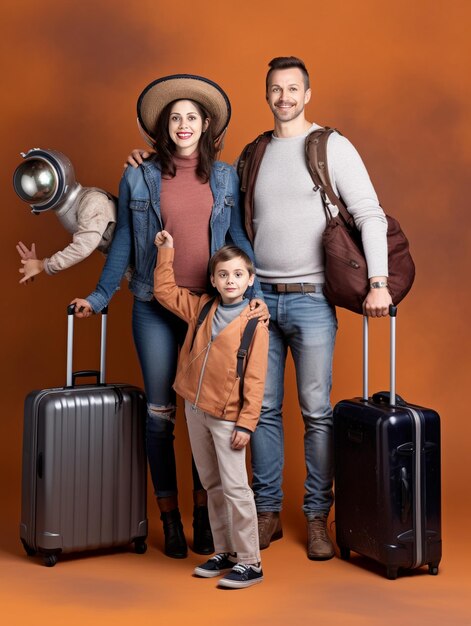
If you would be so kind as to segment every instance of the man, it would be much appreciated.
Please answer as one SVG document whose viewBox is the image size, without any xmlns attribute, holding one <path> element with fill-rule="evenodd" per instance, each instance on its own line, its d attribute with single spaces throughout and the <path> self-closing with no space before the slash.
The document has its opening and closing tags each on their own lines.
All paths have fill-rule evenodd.
<svg viewBox="0 0 471 626">
<path fill-rule="evenodd" d="M 306 136 L 320 126 L 305 119 L 305 106 L 311 99 L 309 76 L 303 61 L 294 57 L 277 57 L 270 62 L 266 80 L 266 98 L 274 117 L 274 131 L 264 153 L 256 178 L 253 193 L 245 195 L 245 225 L 254 247 L 257 272 L 271 316 L 268 371 L 261 417 L 251 442 L 252 453 L 253 487 L 258 515 L 260 548 L 267 548 L 271 541 L 282 537 L 280 513 L 282 506 L 283 438 L 282 407 L 286 355 L 289 347 L 295 364 L 298 397 L 305 426 L 304 444 L 307 475 L 303 509 L 307 519 L 307 554 L 311 560 L 326 560 L 334 557 L 334 548 L 327 532 L 327 517 L 333 502 L 332 409 L 330 402 L 333 351 L 337 326 L 335 311 L 326 300 L 322 292 L 324 278 L 323 255 L 321 237 L 326 225 L 324 209 L 319 191 L 313 191 L 314 185 L 306 164 L 304 149 Z M 387 222 L 362 160 L 349 140 L 335 133 L 329 139 L 327 150 L 330 175 L 334 189 L 342 197 L 361 232 L 371 287 L 364 304 L 365 313 L 372 317 L 386 316 L 391 299 L 387 287 Z M 128 163 L 141 162 L 141 155 L 135 150 Z"/>
<path fill-rule="evenodd" d="M 274 131 L 263 155 L 251 198 L 245 197 L 246 228 L 253 243 L 258 274 L 271 317 L 268 373 L 260 421 L 252 440 L 253 485 L 259 520 L 260 548 L 268 547 L 270 541 L 283 536 L 280 515 L 282 503 L 283 437 L 282 414 L 284 371 L 288 347 L 292 354 L 296 371 L 298 397 L 305 426 L 304 444 L 307 474 L 303 509 L 307 519 L 308 531 L 307 553 L 311 560 L 325 560 L 334 557 L 333 545 L 327 533 L 327 517 L 333 501 L 332 410 L 330 403 L 332 360 L 337 324 L 334 310 L 322 294 L 324 273 L 321 237 L 326 224 L 320 192 L 313 191 L 313 182 L 306 165 L 304 146 L 306 136 L 320 126 L 305 119 L 305 105 L 312 99 L 308 73 L 302 61 L 294 57 L 277 57 L 270 62 L 266 82 L 266 98 L 274 117 Z M 361 232 L 372 286 L 364 303 L 365 312 L 372 317 L 387 315 L 391 300 L 387 287 L 387 223 L 361 158 L 348 140 L 335 133 L 329 138 L 328 149 L 329 172 L 335 189 L 343 199 Z"/>
</svg>

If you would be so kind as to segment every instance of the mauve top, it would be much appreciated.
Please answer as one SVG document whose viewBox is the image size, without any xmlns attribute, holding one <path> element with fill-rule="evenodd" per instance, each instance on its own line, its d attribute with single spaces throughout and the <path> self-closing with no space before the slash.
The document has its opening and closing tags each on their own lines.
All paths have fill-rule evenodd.
<svg viewBox="0 0 471 626">
<path fill-rule="evenodd" d="M 186 157 L 174 155 L 173 159 L 176 167 L 176 175 L 172 178 L 162 178 L 160 203 L 163 226 L 174 238 L 175 255 L 173 266 L 177 285 L 198 292 L 206 291 L 207 285 L 207 273 L 210 254 L 210 230 L 209 226 L 213 203 L 213 198 L 209 183 L 202 183 L 196 174 L 196 170 L 198 162 L 198 152 Z"/>
</svg>

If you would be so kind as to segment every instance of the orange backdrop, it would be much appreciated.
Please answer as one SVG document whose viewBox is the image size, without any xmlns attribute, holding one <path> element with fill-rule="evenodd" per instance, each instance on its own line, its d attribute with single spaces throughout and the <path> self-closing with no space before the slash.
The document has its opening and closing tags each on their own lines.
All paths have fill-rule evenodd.
<svg viewBox="0 0 471 626">
<path fill-rule="evenodd" d="M 272 124 L 264 96 L 264 79 L 268 61 L 274 56 L 295 54 L 304 60 L 311 73 L 313 96 L 306 115 L 312 121 L 337 127 L 354 142 L 364 159 L 384 207 L 399 219 L 410 240 L 418 271 L 415 287 L 398 312 L 398 390 L 405 399 L 437 409 L 442 416 L 444 537 L 455 537 L 468 526 L 471 422 L 468 416 L 470 224 L 467 188 L 471 166 L 470 88 L 468 35 L 471 6 L 466 0 L 398 0 L 306 1 L 236 2 L 140 0 L 137 4 L 120 0 L 3 0 L 1 31 L 2 85 L 1 114 L 2 134 L 1 189 L 3 226 L 0 251 L 3 270 L 2 345 L 1 494 L 0 534 L 16 543 L 19 514 L 23 397 L 32 389 L 64 384 L 65 374 L 66 305 L 74 296 L 85 296 L 95 285 L 103 261 L 99 254 L 53 278 L 41 274 L 30 286 L 19 286 L 17 241 L 35 242 L 40 255 L 47 256 L 67 243 L 68 236 L 51 213 L 34 217 L 12 191 L 11 176 L 20 161 L 19 153 L 32 147 L 55 148 L 70 156 L 82 185 L 95 185 L 116 193 L 124 160 L 130 149 L 143 144 L 136 125 L 135 102 L 142 88 L 155 77 L 178 72 L 203 74 L 223 85 L 233 104 L 233 116 L 222 158 L 231 163 L 245 143 Z M 292 365 L 287 372 L 285 407 L 286 459 L 285 484 L 287 521 L 299 523 L 303 488 L 302 422 L 297 404 Z M 111 302 L 109 326 L 108 380 L 141 383 L 130 331 L 130 296 L 125 286 Z M 361 389 L 361 318 L 339 311 L 340 327 L 335 359 L 333 401 L 358 394 Z M 371 389 L 388 386 L 387 321 L 373 322 Z M 95 366 L 98 358 L 98 319 L 77 323 L 76 370 Z M 186 434 L 181 422 L 177 430 L 180 489 L 186 513 L 190 510 L 190 474 Z M 152 525 L 158 517 L 153 504 L 150 511 Z"/>
</svg>

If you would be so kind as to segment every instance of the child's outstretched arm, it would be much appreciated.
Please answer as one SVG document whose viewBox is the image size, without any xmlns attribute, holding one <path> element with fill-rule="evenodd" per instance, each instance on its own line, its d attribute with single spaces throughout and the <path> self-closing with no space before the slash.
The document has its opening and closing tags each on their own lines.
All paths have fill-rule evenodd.
<svg viewBox="0 0 471 626">
<path fill-rule="evenodd" d="M 21 262 L 23 266 L 19 269 L 19 273 L 25 274 L 20 280 L 20 284 L 26 284 L 34 279 L 34 276 L 42 272 L 44 268 L 44 265 L 42 260 L 37 259 L 35 245 L 33 242 L 30 250 L 21 240 L 16 246 L 16 248 L 21 258 Z"/>
<path fill-rule="evenodd" d="M 188 322 L 197 314 L 199 304 L 201 297 L 193 294 L 187 289 L 178 287 L 175 282 L 175 278 L 173 268 L 174 253 L 172 236 L 167 231 L 163 230 L 156 234 L 154 242 L 158 248 L 157 263 L 154 274 L 154 296 L 161 304 L 184 320 Z"/>
</svg>

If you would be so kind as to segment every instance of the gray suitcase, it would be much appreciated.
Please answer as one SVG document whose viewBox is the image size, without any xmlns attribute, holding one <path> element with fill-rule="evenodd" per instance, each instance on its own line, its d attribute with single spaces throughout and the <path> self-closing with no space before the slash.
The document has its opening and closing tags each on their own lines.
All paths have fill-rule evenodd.
<svg viewBox="0 0 471 626">
<path fill-rule="evenodd" d="M 68 308 L 67 381 L 65 387 L 33 391 L 26 397 L 24 417 L 22 483 L 22 508 L 20 528 L 20 538 L 28 555 L 40 554 L 47 566 L 55 565 L 59 554 L 134 544 L 135 553 L 144 553 L 147 547 L 146 484 L 147 471 L 144 435 L 146 404 L 144 392 L 139 388 L 125 384 L 105 384 L 105 363 L 107 310 L 102 316 L 101 359 L 100 371 L 72 372 L 73 332 L 73 305 Z M 96 376 L 97 384 L 76 385 L 76 378 Z"/>
</svg>

